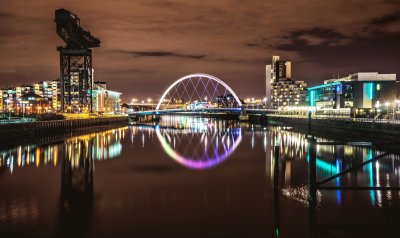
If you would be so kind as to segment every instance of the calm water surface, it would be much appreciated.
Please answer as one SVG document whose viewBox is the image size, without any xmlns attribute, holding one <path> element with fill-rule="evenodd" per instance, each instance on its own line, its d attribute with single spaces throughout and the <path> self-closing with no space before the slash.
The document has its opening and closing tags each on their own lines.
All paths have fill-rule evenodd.
<svg viewBox="0 0 400 238">
<path fill-rule="evenodd" d="M 310 142 L 305 134 L 297 132 L 290 128 L 276 127 L 265 128 L 229 121 L 189 117 L 164 117 L 158 127 L 139 125 L 103 129 L 99 131 L 59 140 L 49 140 L 45 143 L 28 143 L 11 146 L 0 146 L 0 237 L 195 237 L 310 237 L 384 237 L 395 234 L 400 224 L 400 192 L 396 190 L 361 191 L 357 190 L 333 191 L 318 190 L 315 195 L 316 206 L 309 206 L 309 182 Z M 380 154 L 385 151 L 369 147 L 316 144 L 316 176 L 319 181 Z M 400 160 L 398 155 L 392 155 L 332 181 L 326 186 L 352 186 L 399 187 L 400 175 Z M 280 143 L 280 160 L 275 164 L 274 145 Z M 317 137 L 317 142 L 326 142 L 331 140 Z"/>
</svg>

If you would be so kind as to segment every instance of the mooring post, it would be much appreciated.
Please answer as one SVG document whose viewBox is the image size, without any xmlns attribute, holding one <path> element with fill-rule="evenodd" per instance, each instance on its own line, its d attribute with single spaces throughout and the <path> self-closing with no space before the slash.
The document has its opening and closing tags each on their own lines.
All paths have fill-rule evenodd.
<svg viewBox="0 0 400 238">
<path fill-rule="evenodd" d="M 274 232 L 275 237 L 279 237 L 280 225 L 280 218 L 279 197 L 279 167 L 280 147 L 280 141 L 279 136 L 275 142 L 274 151 L 274 182 L 273 180 L 274 185 L 273 190 L 274 188 L 274 210 L 275 228 Z"/>
<path fill-rule="evenodd" d="M 308 134 L 311 134 L 311 123 L 312 113 L 310 110 L 308 113 Z"/>
<path fill-rule="evenodd" d="M 313 135 L 309 135 L 308 140 L 308 152 L 307 154 L 309 162 L 309 192 L 308 196 L 309 208 L 309 237 L 316 237 L 316 232 L 317 220 L 316 216 L 317 198 L 317 192 L 316 169 L 316 140 Z"/>
</svg>

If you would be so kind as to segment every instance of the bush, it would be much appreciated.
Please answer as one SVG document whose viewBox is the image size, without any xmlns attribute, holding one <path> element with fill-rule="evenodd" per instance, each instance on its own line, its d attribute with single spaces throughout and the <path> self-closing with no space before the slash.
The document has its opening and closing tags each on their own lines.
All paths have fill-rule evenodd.
<svg viewBox="0 0 400 238">
<path fill-rule="evenodd" d="M 66 118 L 62 115 L 61 115 L 53 113 L 43 113 L 45 114 L 40 114 L 36 115 L 36 119 L 42 121 L 59 120 L 63 120 Z"/>
</svg>

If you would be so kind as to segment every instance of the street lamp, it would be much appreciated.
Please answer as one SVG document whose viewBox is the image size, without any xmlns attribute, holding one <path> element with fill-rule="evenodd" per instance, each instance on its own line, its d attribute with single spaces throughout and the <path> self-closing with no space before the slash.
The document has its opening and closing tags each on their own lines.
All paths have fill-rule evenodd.
<svg viewBox="0 0 400 238">
<path fill-rule="evenodd" d="M 151 104 L 152 100 L 153 99 L 149 98 L 147 100 L 148 104 Z M 153 106 L 151 105 L 150 109 L 151 107 L 151 110 L 153 110 Z"/>
<path fill-rule="evenodd" d="M 5 100 L 7 104 L 7 109 L 9 113 L 9 117 L 11 117 L 11 115 L 9 103 L 10 100 L 8 99 Z"/>
<path fill-rule="evenodd" d="M 263 100 L 265 108 L 266 110 L 267 108 L 267 97 L 264 97 Z"/>
<path fill-rule="evenodd" d="M 278 97 L 277 102 L 277 106 L 278 114 L 280 114 L 280 110 L 279 112 L 280 108 L 279 103 L 280 103 L 280 99 Z"/>
</svg>

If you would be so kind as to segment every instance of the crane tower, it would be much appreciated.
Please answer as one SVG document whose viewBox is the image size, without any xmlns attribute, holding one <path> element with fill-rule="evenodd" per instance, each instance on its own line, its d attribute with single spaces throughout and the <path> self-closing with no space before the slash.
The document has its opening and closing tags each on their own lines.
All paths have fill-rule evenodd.
<svg viewBox="0 0 400 238">
<path fill-rule="evenodd" d="M 92 49 L 90 48 L 100 47 L 100 40 L 92 35 L 89 31 L 85 31 L 80 25 L 80 20 L 78 16 L 65 9 L 62 8 L 55 11 L 56 32 L 59 36 L 66 44 L 65 46 L 58 46 L 57 49 L 60 53 L 60 73 L 61 99 L 61 112 L 77 113 L 82 112 L 92 112 L 93 108 L 92 102 L 93 80 Z"/>
</svg>

